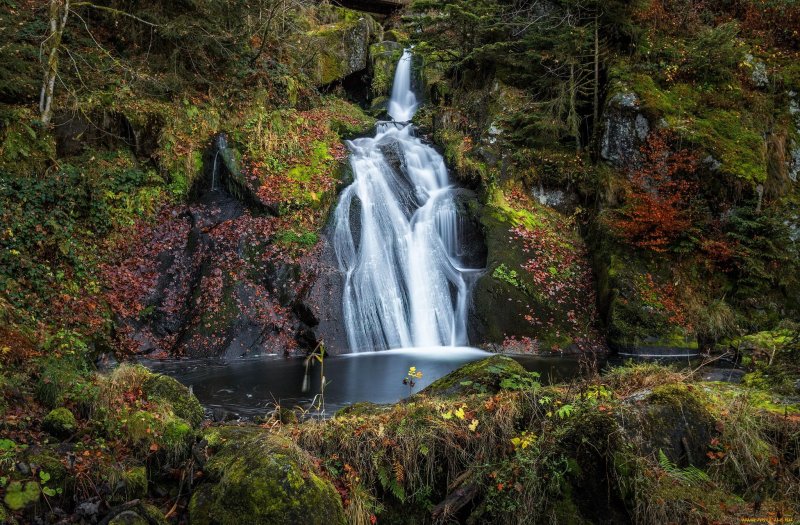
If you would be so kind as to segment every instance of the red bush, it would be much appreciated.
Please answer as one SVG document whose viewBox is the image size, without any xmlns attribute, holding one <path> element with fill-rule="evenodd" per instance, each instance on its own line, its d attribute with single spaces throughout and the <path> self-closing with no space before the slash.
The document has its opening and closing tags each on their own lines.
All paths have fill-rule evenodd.
<svg viewBox="0 0 800 525">
<path fill-rule="evenodd" d="M 692 196 L 697 186 L 688 179 L 697 170 L 697 160 L 694 154 L 684 149 L 673 152 L 669 145 L 670 135 L 663 131 L 651 134 L 646 144 L 641 148 L 642 160 L 638 167 L 629 173 L 630 187 L 627 193 L 625 205 L 610 222 L 612 227 L 620 238 L 637 247 L 658 252 L 665 252 L 679 236 L 687 231 L 692 225 Z"/>
</svg>

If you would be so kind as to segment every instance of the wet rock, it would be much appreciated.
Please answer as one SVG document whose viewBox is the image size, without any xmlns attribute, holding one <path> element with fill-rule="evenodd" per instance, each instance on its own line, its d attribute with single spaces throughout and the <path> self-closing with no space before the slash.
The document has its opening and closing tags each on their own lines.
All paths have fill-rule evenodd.
<svg viewBox="0 0 800 525">
<path fill-rule="evenodd" d="M 701 374 L 701 381 L 718 382 L 741 383 L 746 371 L 733 368 L 711 368 L 709 369 L 704 369 Z"/>
<path fill-rule="evenodd" d="M 390 95 L 396 66 L 403 52 L 403 47 L 400 43 L 393 41 L 384 41 L 370 45 L 369 52 L 369 69 L 371 78 L 370 87 L 370 98 L 374 99 L 378 97 L 386 97 Z"/>
<path fill-rule="evenodd" d="M 646 140 L 651 130 L 650 124 L 646 116 L 640 111 L 640 101 L 637 95 L 630 91 L 620 91 L 613 95 L 607 103 L 604 115 L 604 130 L 601 141 L 601 157 L 618 168 L 625 168 L 639 161 L 640 154 L 640 148 Z"/>
<path fill-rule="evenodd" d="M 79 503 L 75 509 L 75 514 L 79 517 L 85 518 L 91 521 L 95 519 L 99 515 L 100 507 L 102 503 L 100 497 L 94 497 Z"/>
<path fill-rule="evenodd" d="M 245 516 L 249 524 L 290 525 L 300 523 L 311 525 L 344 525 L 345 519 L 341 499 L 332 484 L 320 476 L 310 457 L 289 440 L 270 434 L 262 429 L 251 427 L 218 427 L 209 430 L 205 436 L 214 454 L 205 465 L 206 481 L 195 490 L 189 505 L 190 522 L 194 525 L 239 525 Z"/>
<path fill-rule="evenodd" d="M 333 355 L 349 352 L 349 345 L 344 324 L 342 298 L 341 294 L 344 287 L 344 276 L 339 268 L 336 257 L 335 250 L 328 234 L 324 234 L 321 238 L 322 248 L 314 282 L 306 300 L 307 306 L 317 323 L 311 326 L 309 322 L 309 329 L 317 341 L 324 341 L 326 351 Z"/>
</svg>

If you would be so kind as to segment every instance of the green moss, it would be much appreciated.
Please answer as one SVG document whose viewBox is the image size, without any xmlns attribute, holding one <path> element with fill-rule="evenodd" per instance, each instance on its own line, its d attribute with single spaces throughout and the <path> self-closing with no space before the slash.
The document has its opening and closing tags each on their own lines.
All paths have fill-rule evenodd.
<svg viewBox="0 0 800 525">
<path fill-rule="evenodd" d="M 242 516 L 247 516 L 250 524 L 343 524 L 345 520 L 341 500 L 332 485 L 317 474 L 309 458 L 290 441 L 251 427 L 228 427 L 213 429 L 204 436 L 215 452 L 204 468 L 212 484 L 204 484 L 196 490 L 190 502 L 189 512 L 192 523 L 228 525 L 240 523 Z"/>
<path fill-rule="evenodd" d="M 694 465 L 702 468 L 707 462 L 706 452 L 712 437 L 716 435 L 716 419 L 708 409 L 709 399 L 703 390 L 692 385 L 678 383 L 658 386 L 634 410 L 633 418 L 626 427 L 632 443 L 638 446 L 640 454 L 657 454 L 660 450 L 673 462 L 681 466 Z"/>
<path fill-rule="evenodd" d="M 529 373 L 516 361 L 508 357 L 498 355 L 466 365 L 439 379 L 424 389 L 421 393 L 429 396 L 450 397 L 482 393 L 496 393 L 511 383 L 522 386 L 532 386 L 536 376 Z"/>
<path fill-rule="evenodd" d="M 642 110 L 654 123 L 663 118 L 667 125 L 680 136 L 706 151 L 721 164 L 719 170 L 735 178 L 754 185 L 765 181 L 767 176 L 767 146 L 764 138 L 766 122 L 770 121 L 770 103 L 764 94 L 744 91 L 735 81 L 723 86 L 710 87 L 681 82 L 680 81 L 663 88 L 651 74 L 635 71 L 631 64 L 623 61 L 611 73 L 618 83 L 616 89 L 631 89 L 640 97 Z"/>
<path fill-rule="evenodd" d="M 67 479 L 67 470 L 56 452 L 50 449 L 43 448 L 41 449 L 34 449 L 26 454 L 26 461 L 30 464 L 33 469 L 37 469 L 45 472 L 50 475 L 50 479 L 48 483 L 49 487 L 62 487 Z"/>
<path fill-rule="evenodd" d="M 75 417 L 69 409 L 61 407 L 53 410 L 46 415 L 42 423 L 42 428 L 53 436 L 60 438 L 64 438 L 68 437 L 76 431 L 77 427 L 77 422 Z"/>
<path fill-rule="evenodd" d="M 7 507 L 13 511 L 21 510 L 30 505 L 38 502 L 41 496 L 41 490 L 40 486 L 37 482 L 31 481 L 24 483 L 17 481 L 10 483 L 6 489 L 6 493 L 4 498 L 4 502 Z"/>
<path fill-rule="evenodd" d="M 176 416 L 187 421 L 192 427 L 197 427 L 203 419 L 204 415 L 203 407 L 194 395 L 190 392 L 188 388 L 173 378 L 159 374 L 153 374 L 143 383 L 143 390 L 149 400 L 168 404 Z"/>
<path fill-rule="evenodd" d="M 139 499 L 146 497 L 148 490 L 148 485 L 147 472 L 145 466 L 137 466 L 126 471 L 123 475 L 123 480 L 125 487 L 126 496 L 127 500 Z"/>
</svg>

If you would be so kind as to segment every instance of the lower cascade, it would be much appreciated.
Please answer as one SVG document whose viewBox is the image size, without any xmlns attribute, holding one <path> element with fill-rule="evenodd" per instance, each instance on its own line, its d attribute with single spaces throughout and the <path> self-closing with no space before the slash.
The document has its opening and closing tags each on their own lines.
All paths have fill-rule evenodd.
<svg viewBox="0 0 800 525">
<path fill-rule="evenodd" d="M 466 317 L 470 284 L 480 269 L 466 268 L 461 256 L 462 226 L 455 199 L 460 190 L 450 184 L 443 158 L 430 146 L 415 137 L 415 128 L 410 122 L 419 104 L 411 88 L 411 53 L 406 49 L 398 63 L 388 110 L 392 121 L 378 123 L 375 136 L 348 141 L 354 182 L 342 192 L 336 211 L 333 241 L 339 265 L 345 277 L 343 296 L 343 311 L 350 349 L 354 352 L 414 347 L 463 346 L 467 344 Z"/>
</svg>

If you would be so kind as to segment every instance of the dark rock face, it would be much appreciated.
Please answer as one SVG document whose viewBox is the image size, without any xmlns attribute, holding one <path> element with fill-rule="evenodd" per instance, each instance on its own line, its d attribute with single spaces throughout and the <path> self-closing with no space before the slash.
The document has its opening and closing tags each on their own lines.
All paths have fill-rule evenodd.
<svg viewBox="0 0 800 525">
<path fill-rule="evenodd" d="M 295 256 L 294 245 L 281 244 L 279 218 L 272 216 L 268 207 L 258 203 L 258 198 L 246 185 L 223 141 L 215 141 L 215 145 L 206 156 L 208 169 L 204 180 L 198 183 L 195 203 L 189 207 L 171 211 L 150 234 L 142 253 L 133 254 L 113 271 L 117 279 L 110 279 L 116 295 L 128 299 L 116 307 L 118 335 L 130 350 L 138 354 L 230 357 L 266 353 L 282 353 L 299 348 L 314 348 L 316 341 L 311 327 L 318 323 L 304 299 L 315 271 L 315 255 L 311 249 Z M 142 281 L 151 285 L 136 291 L 136 283 Z"/>
<path fill-rule="evenodd" d="M 152 115 L 142 122 L 134 124 L 124 114 L 116 112 L 93 112 L 87 116 L 82 113 L 69 111 L 63 111 L 56 114 L 53 119 L 57 153 L 60 158 L 79 154 L 88 149 L 105 149 L 130 148 L 139 158 L 148 159 L 154 156 L 158 146 L 158 140 L 164 124 L 158 116 Z"/>
<path fill-rule="evenodd" d="M 310 289 L 307 300 L 303 307 L 307 325 L 314 328 L 309 329 L 311 338 L 323 342 L 327 351 L 335 355 L 349 352 L 349 345 L 343 320 L 342 293 L 344 285 L 344 277 L 338 266 L 334 248 L 327 235 L 321 238 L 322 248 L 315 281 Z"/>
<path fill-rule="evenodd" d="M 616 167 L 621 168 L 629 167 L 637 162 L 640 154 L 640 147 L 648 137 L 651 128 L 648 119 L 641 113 L 639 100 L 636 94 L 632 92 L 617 92 L 607 103 L 605 111 L 605 128 L 601 143 L 601 157 Z"/>
</svg>

